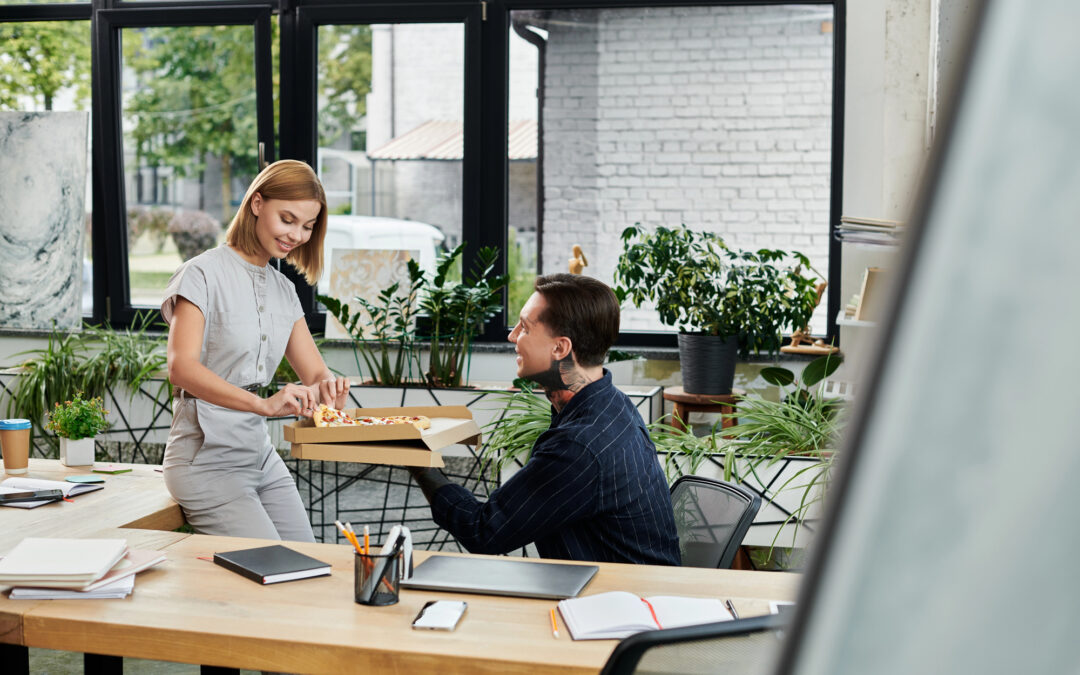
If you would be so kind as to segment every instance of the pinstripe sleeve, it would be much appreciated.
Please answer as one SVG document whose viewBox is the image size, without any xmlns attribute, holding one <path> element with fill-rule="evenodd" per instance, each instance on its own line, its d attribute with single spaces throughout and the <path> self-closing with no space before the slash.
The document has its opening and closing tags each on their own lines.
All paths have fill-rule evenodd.
<svg viewBox="0 0 1080 675">
<path fill-rule="evenodd" d="M 595 487 L 598 470 L 596 459 L 583 446 L 564 437 L 538 443 L 529 461 L 501 487 L 494 491 L 486 502 L 481 503 L 463 486 L 452 484 L 440 488 L 431 504 L 435 522 L 453 535 L 469 552 L 493 554 L 509 552 L 545 536 L 595 511 L 597 498 Z"/>
</svg>

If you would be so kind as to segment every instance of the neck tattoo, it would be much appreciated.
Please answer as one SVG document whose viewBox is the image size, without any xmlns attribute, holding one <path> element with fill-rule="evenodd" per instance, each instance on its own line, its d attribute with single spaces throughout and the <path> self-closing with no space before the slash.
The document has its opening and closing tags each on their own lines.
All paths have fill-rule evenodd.
<svg viewBox="0 0 1080 675">
<path fill-rule="evenodd" d="M 552 359 L 548 369 L 532 375 L 527 376 L 543 388 L 548 399 L 557 410 L 561 410 L 572 397 L 589 383 L 587 379 L 574 362 L 573 357 L 569 355 L 561 360 Z"/>
</svg>

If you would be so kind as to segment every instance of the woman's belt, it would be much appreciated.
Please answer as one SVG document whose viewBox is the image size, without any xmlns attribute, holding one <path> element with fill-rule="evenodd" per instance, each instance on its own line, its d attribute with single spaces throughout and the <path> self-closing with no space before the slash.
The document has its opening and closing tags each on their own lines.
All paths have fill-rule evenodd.
<svg viewBox="0 0 1080 675">
<path fill-rule="evenodd" d="M 173 397 L 181 400 L 190 399 L 198 400 L 198 398 L 183 389 L 179 387 L 175 387 L 173 393 Z M 239 387 L 245 391 L 256 392 L 265 385 L 263 385 L 257 383 Z"/>
</svg>

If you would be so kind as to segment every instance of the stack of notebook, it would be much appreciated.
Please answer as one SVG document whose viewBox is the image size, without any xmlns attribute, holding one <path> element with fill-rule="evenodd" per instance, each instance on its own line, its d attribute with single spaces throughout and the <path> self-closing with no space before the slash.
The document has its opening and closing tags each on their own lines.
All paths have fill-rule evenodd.
<svg viewBox="0 0 1080 675">
<path fill-rule="evenodd" d="M 162 551 L 129 550 L 124 539 L 72 539 L 26 538 L 0 560 L 0 584 L 14 585 L 10 598 L 80 598 L 125 597 L 133 588 L 134 574 L 165 560 L 165 555 Z"/>
</svg>

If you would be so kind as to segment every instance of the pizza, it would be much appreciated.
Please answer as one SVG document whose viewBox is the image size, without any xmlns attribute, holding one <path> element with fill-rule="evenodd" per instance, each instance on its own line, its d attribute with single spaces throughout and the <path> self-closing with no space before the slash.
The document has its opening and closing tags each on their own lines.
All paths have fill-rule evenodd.
<svg viewBox="0 0 1080 675">
<path fill-rule="evenodd" d="M 316 427 L 333 427 L 358 425 L 357 421 L 344 412 L 328 406 L 321 403 L 313 413 L 312 418 Z"/>
<path fill-rule="evenodd" d="M 418 429 L 422 430 L 430 428 L 431 424 L 429 418 L 425 416 L 395 416 L 373 417 L 360 417 L 354 418 L 342 411 L 320 404 L 312 416 L 316 427 L 365 426 L 375 426 L 405 424 L 411 424 Z"/>
</svg>

